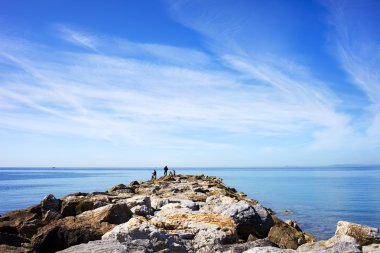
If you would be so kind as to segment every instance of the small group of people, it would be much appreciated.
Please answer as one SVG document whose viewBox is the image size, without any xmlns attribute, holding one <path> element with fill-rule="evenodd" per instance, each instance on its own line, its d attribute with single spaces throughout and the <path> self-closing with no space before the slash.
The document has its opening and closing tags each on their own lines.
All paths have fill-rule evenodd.
<svg viewBox="0 0 380 253">
<path fill-rule="evenodd" d="M 152 173 L 152 178 L 151 178 L 152 180 L 157 179 L 157 172 L 154 168 L 154 171 Z M 165 166 L 163 170 L 164 170 L 164 176 L 168 176 L 168 166 Z M 176 172 L 174 168 L 173 171 L 170 171 L 169 174 L 170 177 L 175 176 L 176 176 Z"/>
</svg>

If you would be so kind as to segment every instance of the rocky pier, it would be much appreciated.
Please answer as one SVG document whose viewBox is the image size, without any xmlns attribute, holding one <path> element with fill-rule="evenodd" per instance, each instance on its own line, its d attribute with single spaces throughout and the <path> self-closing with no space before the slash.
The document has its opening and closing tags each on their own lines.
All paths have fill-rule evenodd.
<svg viewBox="0 0 380 253">
<path fill-rule="evenodd" d="M 336 234 L 328 240 L 316 241 L 314 236 L 301 230 L 294 220 L 282 221 L 268 208 L 262 206 L 258 201 L 247 198 L 245 194 L 225 185 L 220 178 L 194 175 L 165 176 L 155 180 L 143 182 L 134 181 L 127 185 L 122 184 L 114 186 L 106 192 L 74 193 L 58 199 L 49 194 L 38 204 L 28 208 L 7 213 L 0 217 L 0 252 L 62 252 L 66 253 L 83 252 L 195 252 L 199 253 L 208 252 L 245 252 L 249 253 L 260 252 L 317 252 L 380 252 L 380 234 L 379 229 L 357 224 L 341 221 L 337 225 Z"/>
</svg>

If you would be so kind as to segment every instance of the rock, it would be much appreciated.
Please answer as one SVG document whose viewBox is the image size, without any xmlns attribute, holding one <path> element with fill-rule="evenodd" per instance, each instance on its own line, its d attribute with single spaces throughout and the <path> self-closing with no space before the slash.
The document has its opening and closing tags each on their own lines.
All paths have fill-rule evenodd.
<svg viewBox="0 0 380 253">
<path fill-rule="evenodd" d="M 195 251 L 212 252 L 221 245 L 228 243 L 236 242 L 237 237 L 236 230 L 236 225 L 232 218 L 218 214 L 210 213 L 202 213 L 191 211 L 188 208 L 180 208 L 178 210 L 183 211 L 184 209 L 188 209 L 190 211 L 184 212 L 178 212 L 173 214 L 173 212 L 164 212 L 167 210 L 162 210 L 156 214 L 154 218 L 150 222 L 158 228 L 165 230 L 175 231 L 181 237 L 191 239 L 190 245 Z M 171 209 L 166 209 L 170 211 Z"/>
<path fill-rule="evenodd" d="M 61 210 L 61 214 L 65 217 L 70 216 L 74 216 L 83 213 L 83 212 L 92 210 L 106 205 L 110 204 L 106 194 L 102 192 L 97 192 L 99 193 L 94 193 L 88 194 L 85 196 L 76 196 L 70 195 L 62 199 Z"/>
<path fill-rule="evenodd" d="M 114 186 L 109 190 L 107 191 L 110 193 L 135 193 L 135 188 L 133 187 L 127 186 L 123 184 L 119 184 L 119 185 Z"/>
<path fill-rule="evenodd" d="M 251 234 L 259 238 L 264 238 L 267 236 L 270 229 L 273 226 L 274 222 L 271 216 L 267 210 L 259 204 L 254 205 L 243 200 L 242 200 L 232 205 L 226 210 L 221 214 L 232 217 L 237 224 L 237 232 L 240 237 L 246 240 L 250 234 Z"/>
<path fill-rule="evenodd" d="M 258 238 L 251 234 L 250 234 L 247 239 L 247 242 L 255 241 L 259 239 Z"/>
<path fill-rule="evenodd" d="M 196 189 L 195 187 L 194 192 L 203 193 L 208 193 L 209 191 L 210 190 L 200 187 L 197 188 Z"/>
<path fill-rule="evenodd" d="M 21 247 L 19 247 L 11 246 L 3 244 L 0 244 L 0 252 L 3 253 L 28 253 L 32 251 Z"/>
<path fill-rule="evenodd" d="M 41 220 L 37 219 L 36 219 L 29 221 L 25 221 L 18 229 L 20 235 L 26 238 L 31 239 L 33 235 L 37 233 L 38 229 L 44 225 Z"/>
<path fill-rule="evenodd" d="M 131 210 L 133 214 L 146 217 L 154 214 L 154 209 L 151 208 L 146 206 L 147 205 L 137 205 L 139 206 L 134 206 Z"/>
<path fill-rule="evenodd" d="M 105 206 L 111 204 L 108 202 L 106 202 L 98 200 L 96 201 L 95 201 L 93 206 L 95 210 L 96 208 L 97 210 L 97 208 Z"/>
<path fill-rule="evenodd" d="M 134 196 L 134 197 L 126 199 L 124 202 L 128 205 L 129 208 L 132 208 L 136 206 L 146 206 L 150 208 L 151 206 L 151 201 L 150 197 L 146 196 Z"/>
<path fill-rule="evenodd" d="M 282 211 L 282 213 L 287 215 L 292 214 L 294 214 L 294 212 L 290 210 L 286 210 Z"/>
<path fill-rule="evenodd" d="M 80 201 L 79 201 L 75 207 L 75 215 L 81 214 L 81 213 L 95 209 L 94 204 L 94 202 L 88 199 L 84 199 Z"/>
<path fill-rule="evenodd" d="M 244 253 L 296 253 L 297 251 L 290 249 L 284 249 L 273 247 L 257 247 L 244 251 Z"/>
<path fill-rule="evenodd" d="M 103 234 L 110 230 L 116 225 L 112 224 L 119 224 L 128 221 L 132 214 L 126 204 L 115 204 L 113 205 L 109 205 L 93 210 L 84 212 L 74 217 L 70 216 L 56 221 L 40 229 L 36 235 L 32 239 L 32 245 L 36 250 L 44 252 L 47 251 L 55 251 L 64 249 L 70 246 L 91 241 L 100 239 Z"/>
<path fill-rule="evenodd" d="M 82 199 L 75 196 L 69 196 L 65 198 L 64 198 L 61 205 L 61 214 L 65 217 L 70 216 L 74 216 L 77 214 L 76 211 L 76 207 L 79 203 L 81 200 Z"/>
<path fill-rule="evenodd" d="M 127 188 L 127 186 L 123 184 L 119 184 L 112 187 L 112 188 L 107 191 L 109 192 L 113 192 L 118 190 Z"/>
<path fill-rule="evenodd" d="M 23 238 L 19 236 L 18 235 L 1 232 L 0 233 L 0 244 L 3 244 L 13 246 L 20 247 L 22 243 L 30 242 L 28 240 Z"/>
<path fill-rule="evenodd" d="M 161 198 L 155 197 L 153 198 L 151 198 L 151 207 L 155 209 L 156 210 L 160 210 L 162 206 L 167 205 L 165 204 L 169 204 L 169 199 L 165 198 Z"/>
<path fill-rule="evenodd" d="M 191 210 L 199 210 L 199 207 L 194 201 L 186 199 L 181 199 L 171 198 L 167 200 L 170 202 L 168 203 L 177 203 L 181 205 L 182 207 L 189 208 Z"/>
<path fill-rule="evenodd" d="M 63 217 L 59 212 L 51 210 L 48 210 L 44 215 L 42 219 L 44 221 L 48 223 L 53 221 L 56 220 L 57 220 Z"/>
<path fill-rule="evenodd" d="M 30 221 L 36 219 L 40 219 L 42 216 L 41 209 L 40 205 L 37 205 L 26 209 L 18 210 L 7 213 L 2 216 L 0 220 L 0 230 L 8 228 L 16 229 L 26 221 Z"/>
<path fill-rule="evenodd" d="M 153 219 L 153 221 L 164 221 L 170 217 L 175 214 L 181 214 L 193 212 L 189 208 L 183 207 L 178 203 L 171 203 L 161 207 L 163 208 L 159 211 L 155 212 Z"/>
<path fill-rule="evenodd" d="M 297 231 L 301 231 L 302 233 L 302 231 L 298 225 L 298 223 L 296 221 L 292 220 L 287 220 L 284 222 L 297 230 Z"/>
<path fill-rule="evenodd" d="M 258 239 L 255 241 L 249 241 L 249 242 L 233 244 L 225 245 L 221 248 L 220 252 L 227 253 L 241 253 L 248 250 L 252 248 L 259 247 L 268 247 L 268 246 L 272 247 L 276 247 L 277 245 L 267 239 Z"/>
<path fill-rule="evenodd" d="M 304 244 L 298 247 L 297 252 L 301 252 L 322 253 L 357 253 L 362 252 L 361 249 L 360 245 L 355 238 L 351 237 L 347 235 L 342 235 L 338 236 L 335 236 L 327 240 L 309 243 Z"/>
<path fill-rule="evenodd" d="M 14 211 L 5 214 L 1 217 L 0 222 L 0 232 L 11 235 L 17 236 L 11 238 L 20 238 L 28 240 L 36 233 L 37 229 L 43 225 L 41 221 L 42 214 L 40 205 L 36 205 L 26 209 Z M 16 239 L 19 241 L 22 239 Z"/>
<path fill-rule="evenodd" d="M 70 247 L 62 251 L 58 251 L 58 252 L 63 253 L 87 253 L 91 252 L 104 253 L 123 253 L 128 252 L 127 249 L 127 245 L 124 245 L 117 241 L 109 240 L 97 240 L 95 241 L 91 241 L 87 243 L 82 244 Z"/>
<path fill-rule="evenodd" d="M 90 216 L 91 218 L 89 219 L 95 220 L 101 222 L 107 222 L 111 224 L 119 224 L 123 223 L 127 221 L 132 217 L 132 213 L 128 207 L 127 204 L 121 203 L 117 203 L 119 204 L 112 204 L 95 209 L 91 211 L 87 211 L 77 216 L 79 218 L 83 217 L 88 220 Z"/>
<path fill-rule="evenodd" d="M 153 198 L 152 201 L 152 205 L 151 205 L 154 209 L 159 210 L 164 206 L 168 204 L 172 204 L 175 203 L 179 204 L 184 207 L 188 208 L 192 210 L 199 210 L 199 205 L 195 202 L 191 200 L 187 199 L 173 198 Z"/>
<path fill-rule="evenodd" d="M 363 225 L 348 222 L 344 221 L 339 221 L 337 225 L 337 229 L 336 230 L 335 235 L 339 236 L 342 235 L 348 235 L 355 238 L 362 246 L 371 244 L 376 243 L 380 243 L 380 232 L 378 228 L 371 227 Z"/>
<path fill-rule="evenodd" d="M 271 228 L 268 235 L 268 239 L 276 244 L 281 248 L 292 249 L 297 249 L 299 245 L 301 245 L 307 242 L 311 242 L 315 239 L 313 237 L 307 234 L 302 232 L 291 226 L 286 223 L 279 221 Z"/>
<path fill-rule="evenodd" d="M 114 227 L 114 225 L 104 222 L 99 222 L 92 220 L 87 220 L 83 218 L 78 218 L 70 216 L 63 219 L 54 222 L 40 229 L 36 235 L 32 239 L 32 245 L 35 250 L 42 252 L 52 252 L 64 249 L 70 246 L 94 240 L 100 239 L 102 235 Z"/>
<path fill-rule="evenodd" d="M 193 228 L 197 231 L 192 241 L 192 245 L 193 249 L 197 252 L 213 252 L 221 247 L 221 245 L 232 243 L 236 243 L 237 236 L 236 231 L 233 226 L 221 226 L 217 224 L 210 224 L 212 223 L 205 224 L 201 224 L 204 222 L 199 222 L 195 221 L 188 224 L 188 228 Z"/>
<path fill-rule="evenodd" d="M 205 210 L 210 211 L 216 213 L 221 213 L 226 210 L 232 205 L 238 202 L 236 199 L 227 196 L 219 195 L 211 195 L 213 196 L 209 196 L 206 200 L 206 204 L 202 206 L 201 210 Z"/>
<path fill-rule="evenodd" d="M 145 218 L 137 218 L 137 217 L 129 220 L 128 222 L 115 227 L 115 228 L 107 233 L 102 237 L 102 241 L 117 241 L 128 247 L 129 252 L 140 252 L 137 250 L 142 250 L 141 252 L 157 252 L 165 249 L 169 252 L 187 252 L 186 248 L 181 241 L 178 236 L 172 235 L 163 230 L 159 229 L 153 225 L 148 222 Z"/>
<path fill-rule="evenodd" d="M 41 206 L 42 210 L 46 212 L 50 210 L 52 211 L 59 212 L 60 212 L 60 208 L 61 202 L 58 198 L 57 200 L 54 195 L 50 194 L 46 196 L 45 197 L 41 202 Z"/>
<path fill-rule="evenodd" d="M 365 253 L 380 253 L 380 244 L 370 244 L 372 245 L 363 246 L 362 248 L 362 252 Z"/>
<path fill-rule="evenodd" d="M 129 183 L 128 186 L 131 187 L 135 187 L 140 185 L 140 182 L 136 181 L 133 181 Z"/>
</svg>

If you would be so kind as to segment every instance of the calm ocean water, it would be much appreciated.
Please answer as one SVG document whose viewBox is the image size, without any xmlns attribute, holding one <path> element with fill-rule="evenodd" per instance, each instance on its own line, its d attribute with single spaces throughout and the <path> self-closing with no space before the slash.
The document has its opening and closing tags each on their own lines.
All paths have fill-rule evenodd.
<svg viewBox="0 0 380 253">
<path fill-rule="evenodd" d="M 249 197 L 260 201 L 264 206 L 269 207 L 278 213 L 279 218 L 297 220 L 303 230 L 315 234 L 320 239 L 328 238 L 334 234 L 337 221 L 343 220 L 380 227 L 380 167 L 337 167 L 315 168 L 287 168 L 267 168 L 193 169 L 189 168 L 177 169 L 177 174 L 202 174 L 221 177 L 226 184 L 246 193 Z M 75 192 L 105 191 L 114 185 L 121 183 L 127 184 L 133 180 L 149 180 L 152 169 L 143 169 L 81 168 L 0 168 L 0 214 L 16 209 L 24 208 L 37 203 L 46 195 L 51 193 L 59 197 Z M 288 215 L 280 214 L 284 210 L 292 210 L 295 214 Z M 162 175 L 162 170 L 158 168 L 159 176 Z"/>
</svg>

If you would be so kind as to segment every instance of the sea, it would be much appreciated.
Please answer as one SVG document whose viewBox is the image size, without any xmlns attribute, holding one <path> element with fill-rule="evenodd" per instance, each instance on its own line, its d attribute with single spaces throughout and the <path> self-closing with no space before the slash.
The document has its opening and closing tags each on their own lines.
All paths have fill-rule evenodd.
<svg viewBox="0 0 380 253">
<path fill-rule="evenodd" d="M 221 177 L 225 184 L 247 194 L 251 198 L 257 200 L 277 213 L 278 217 L 284 220 L 296 220 L 304 231 L 314 234 L 319 239 L 328 239 L 334 234 L 337 222 L 341 220 L 368 225 L 379 228 L 380 224 L 380 166 L 336 166 L 334 167 L 287 167 L 265 168 L 175 168 L 177 174 L 200 174 Z M 138 180 L 149 180 L 153 169 L 157 170 L 159 177 L 163 174 L 162 168 L 0 168 L 0 215 L 13 210 L 25 208 L 41 201 L 46 195 L 51 193 L 57 197 L 61 197 L 74 192 L 89 192 L 104 191 L 117 184 L 127 184 L 131 181 Z M 293 214 L 283 214 L 285 210 L 291 211 Z"/>
</svg>

